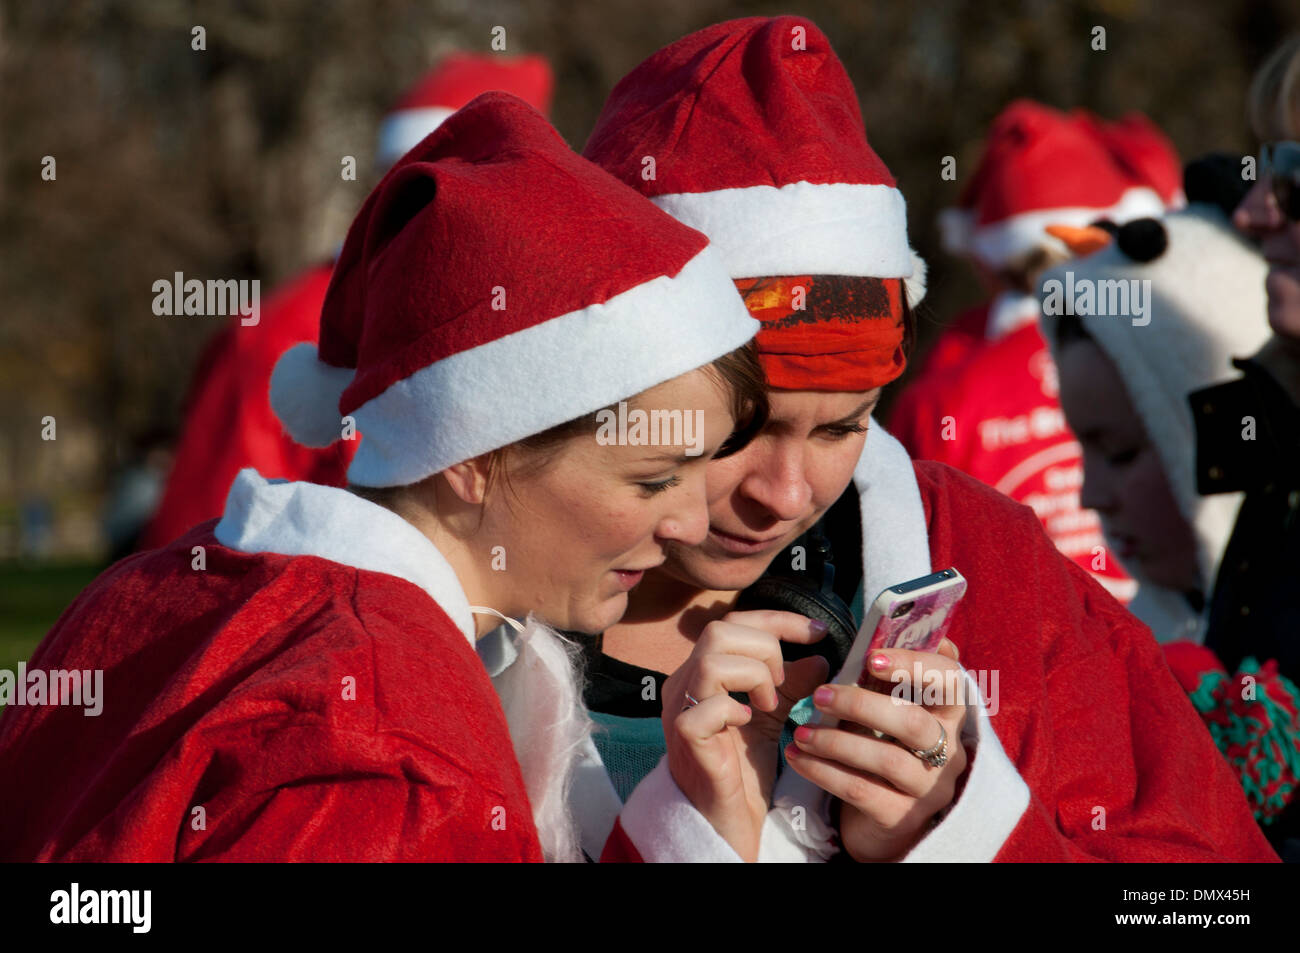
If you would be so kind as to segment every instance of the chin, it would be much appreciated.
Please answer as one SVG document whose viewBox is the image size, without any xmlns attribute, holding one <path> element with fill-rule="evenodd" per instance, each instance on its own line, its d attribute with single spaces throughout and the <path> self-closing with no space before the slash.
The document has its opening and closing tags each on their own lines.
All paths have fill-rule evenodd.
<svg viewBox="0 0 1300 953">
<path fill-rule="evenodd" d="M 1300 341 L 1300 283 L 1293 279 L 1290 272 L 1280 272 L 1275 269 L 1266 278 L 1266 289 L 1268 296 L 1268 320 L 1273 331 L 1280 336 L 1296 341 Z"/>
<path fill-rule="evenodd" d="M 569 631 L 593 635 L 602 633 L 620 621 L 628 609 L 628 594 L 620 591 L 617 595 L 578 610 L 571 615 L 570 623 L 563 627 Z"/>
<path fill-rule="evenodd" d="M 1278 336 L 1300 344 L 1300 302 L 1274 305 L 1271 301 L 1268 310 L 1268 319 L 1271 330 Z"/>
<path fill-rule="evenodd" d="M 665 564 L 664 570 L 677 579 L 705 590 L 738 591 L 753 585 L 767 569 L 775 555 L 770 556 L 763 554 L 747 557 L 735 557 L 729 556 L 709 557 L 695 550 L 685 559 L 674 559 Z"/>
</svg>

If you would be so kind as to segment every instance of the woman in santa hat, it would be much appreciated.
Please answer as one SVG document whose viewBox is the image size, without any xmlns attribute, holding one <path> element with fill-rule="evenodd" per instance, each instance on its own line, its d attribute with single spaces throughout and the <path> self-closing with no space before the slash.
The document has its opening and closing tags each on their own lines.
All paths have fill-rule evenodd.
<svg viewBox="0 0 1300 953">
<path fill-rule="evenodd" d="M 271 384 L 272 405 L 296 440 L 315 447 L 364 433 L 348 471 L 352 491 L 301 482 L 271 482 L 247 469 L 233 482 L 221 520 L 204 523 L 165 548 L 134 556 L 111 568 L 80 595 L 38 648 L 0 724 L 0 803 L 0 858 L 7 860 L 580 860 L 565 791 L 586 746 L 587 725 L 565 645 L 543 623 L 596 632 L 618 621 L 631 590 L 673 541 L 690 546 L 705 536 L 704 464 L 762 400 L 759 370 L 744 347 L 757 330 L 707 241 L 572 151 L 534 109 L 511 95 L 490 92 L 466 106 L 394 168 L 371 194 L 349 232 L 323 310 L 319 347 L 300 343 L 282 357 Z M 44 695 L 60 671 L 103 677 L 97 713 Z M 600 427 L 611 403 L 626 416 L 651 410 L 683 425 L 602 440 Z M 750 716 L 734 702 L 717 712 L 728 724 Z"/>
<path fill-rule="evenodd" d="M 1273 860 L 1232 774 L 1217 753 L 1146 629 L 1082 570 L 1055 550 L 1032 511 L 941 464 L 915 463 L 869 416 L 883 386 L 901 374 L 912 311 L 922 291 L 923 267 L 907 244 L 905 204 L 890 174 L 867 143 L 855 91 L 825 37 L 805 18 L 739 20 L 707 28 L 657 52 L 616 86 L 584 152 L 674 215 L 710 235 L 762 329 L 756 341 L 769 383 L 770 420 L 745 450 L 709 466 L 710 530 L 704 544 L 672 547 L 669 561 L 634 594 L 628 615 L 596 642 L 594 684 L 667 678 L 653 711 L 624 705 L 598 742 L 611 758 L 647 741 L 639 726 L 661 711 L 666 755 L 626 799 L 628 808 L 675 780 L 708 815 L 725 807 L 748 819 L 723 840 L 702 826 L 697 835 L 717 859 L 817 859 L 843 849 L 858 860 Z M 743 728 L 725 729 L 706 742 L 733 767 L 700 784 L 682 756 L 702 746 L 683 724 L 722 690 L 721 674 L 779 664 L 778 627 L 759 614 L 729 611 L 793 542 L 822 519 L 844 494 L 829 531 L 848 531 L 861 552 L 860 593 L 869 600 L 888 587 L 953 565 L 970 583 L 942 653 L 877 652 L 871 666 L 879 678 L 928 679 L 958 669 L 999 675 L 993 697 L 968 705 L 958 696 L 915 705 L 853 687 L 827 686 L 811 695 L 816 712 L 841 719 L 839 728 L 804 724 L 779 752 L 780 723 L 806 685 L 806 670 L 781 685 L 783 695 L 750 696 L 763 714 Z M 600 823 L 649 860 L 661 853 L 652 835 L 605 800 Z"/>
<path fill-rule="evenodd" d="M 304 447 L 285 432 L 268 401 L 270 379 L 281 353 L 296 342 L 316 340 L 322 307 L 335 263 L 319 262 L 266 295 L 256 325 L 245 326 L 246 317 L 237 314 L 204 348 L 185 401 L 185 418 L 158 506 L 134 549 L 152 549 L 167 544 L 198 523 L 221 515 L 228 489 L 240 470 L 251 466 L 266 476 L 343 486 L 356 441 L 340 441 L 323 448 Z M 553 76 L 547 60 L 539 55 L 508 56 L 498 53 L 455 52 L 448 55 L 404 93 L 380 124 L 375 156 L 376 178 L 458 109 L 482 93 L 497 90 L 514 94 L 546 116 L 552 96 Z"/>
</svg>

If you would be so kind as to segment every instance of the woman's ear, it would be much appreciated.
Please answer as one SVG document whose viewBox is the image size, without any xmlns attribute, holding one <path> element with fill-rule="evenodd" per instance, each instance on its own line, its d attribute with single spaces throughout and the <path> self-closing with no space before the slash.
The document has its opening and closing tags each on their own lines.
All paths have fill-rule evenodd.
<svg viewBox="0 0 1300 953">
<path fill-rule="evenodd" d="M 489 480 L 489 474 L 491 466 L 492 454 L 485 454 L 444 469 L 441 474 L 454 494 L 466 504 L 481 505 L 484 501 Z"/>
</svg>

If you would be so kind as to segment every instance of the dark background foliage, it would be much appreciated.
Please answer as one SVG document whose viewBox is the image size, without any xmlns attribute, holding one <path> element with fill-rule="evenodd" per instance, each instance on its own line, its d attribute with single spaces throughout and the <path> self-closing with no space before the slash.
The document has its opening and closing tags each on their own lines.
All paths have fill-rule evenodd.
<svg viewBox="0 0 1300 953">
<path fill-rule="evenodd" d="M 508 52 L 544 52 L 557 72 L 554 124 L 579 149 L 611 85 L 654 49 L 697 28 L 728 18 L 792 12 L 809 16 L 829 35 L 859 90 L 869 136 L 908 198 L 913 243 L 931 263 L 930 296 L 921 316 L 921 347 L 956 309 L 977 299 L 978 290 L 964 266 L 941 255 L 934 216 L 957 196 L 989 120 L 1014 97 L 1030 96 L 1060 107 L 1086 106 L 1110 118 L 1134 109 L 1146 112 L 1170 134 L 1185 158 L 1214 149 L 1254 151 L 1243 102 L 1252 71 L 1284 36 L 1300 28 L 1300 7 L 1291 0 L 1011 0 L 877 0 L 822 0 L 782 4 L 725 0 L 478 2 L 465 0 L 255 0 L 221 3 L 174 0 L 6 0 L 0 4 L 0 559 L 15 553 L 19 502 L 39 498 L 55 513 L 56 554 L 102 550 L 97 511 L 115 472 L 143 446 L 164 441 L 178 423 L 189 374 L 201 347 L 222 318 L 155 317 L 151 284 L 178 271 L 194 277 L 261 278 L 263 291 L 335 248 L 371 183 L 371 157 L 378 120 L 404 88 L 449 49 L 488 50 L 493 26 L 506 27 Z M 58 441 L 40 440 L 42 416 L 58 420 Z M 341 159 L 356 156 L 359 180 L 342 181 Z M 956 156 L 958 181 L 940 179 L 941 160 Z M 57 180 L 40 179 L 42 157 L 56 158 Z M 206 51 L 190 49 L 195 24 L 206 28 Z M 1095 25 L 1106 28 L 1106 51 L 1090 48 Z"/>
</svg>

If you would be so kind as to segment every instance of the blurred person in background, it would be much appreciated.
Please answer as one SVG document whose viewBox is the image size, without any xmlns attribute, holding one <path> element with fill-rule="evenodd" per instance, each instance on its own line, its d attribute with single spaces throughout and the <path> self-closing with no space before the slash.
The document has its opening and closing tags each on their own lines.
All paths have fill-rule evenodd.
<svg viewBox="0 0 1300 953">
<path fill-rule="evenodd" d="M 1269 268 L 1265 282 L 1270 338 L 1254 355 L 1233 359 L 1243 377 L 1195 392 L 1189 397 L 1197 432 L 1197 483 L 1200 493 L 1245 492 L 1245 499 L 1223 558 L 1210 603 L 1205 644 L 1229 672 L 1250 664 L 1270 665 L 1294 683 L 1300 681 L 1300 473 L 1300 35 L 1286 41 L 1257 72 L 1249 93 L 1248 110 L 1254 130 L 1262 144 L 1258 177 L 1232 218 L 1239 230 L 1257 242 Z M 1272 837 L 1283 840 L 1282 855 L 1287 861 L 1300 862 L 1300 812 L 1292 808 L 1277 825 Z"/>
<path fill-rule="evenodd" d="M 914 458 L 934 460 L 954 466 L 1034 509 L 1056 546 L 1124 603 L 1136 588 L 1105 544 L 1095 514 L 1079 505 L 1082 464 L 1078 443 L 1067 427 L 1058 401 L 1056 368 L 1038 326 L 1038 302 L 1033 293 L 1037 274 L 1072 254 L 1059 233 L 1103 219 L 1119 222 L 1159 213 L 1182 198 L 1180 170 L 1171 144 L 1145 117 L 1135 114 L 1110 124 L 1080 109 L 1068 114 L 1025 99 L 1008 106 L 992 123 L 982 157 L 963 193 L 961 206 L 940 216 L 945 248 L 967 259 L 994 294 L 987 303 L 963 314 L 935 345 L 941 364 L 907 383 L 890 413 L 890 428 Z"/>
<path fill-rule="evenodd" d="M 710 530 L 704 544 L 671 547 L 668 561 L 635 590 L 626 618 L 586 643 L 591 707 L 604 769 L 575 784 L 575 809 L 601 832 L 614 825 L 621 796 L 639 780 L 675 776 L 673 750 L 691 741 L 680 729 L 680 698 L 715 698 L 724 673 L 761 669 L 781 656 L 780 629 L 746 601 L 759 583 L 787 570 L 793 545 L 820 528 L 837 533 L 835 588 L 848 565 L 847 589 L 872 600 L 887 587 L 954 565 L 970 585 L 937 652 L 879 651 L 878 677 L 911 680 L 982 671 L 1002 678 L 995 706 L 979 693 L 914 702 L 848 685 L 824 686 L 804 700 L 793 683 L 781 687 L 794 727 L 775 709 L 728 735 L 747 783 L 770 795 L 771 812 L 753 817 L 760 859 L 822 860 L 842 851 L 855 860 L 1275 860 L 1252 817 L 1237 779 L 1223 762 L 1147 630 L 1048 539 L 1032 511 L 944 464 L 911 461 L 901 445 L 869 417 L 882 389 L 903 372 L 914 307 L 924 290 L 924 267 L 908 244 L 904 196 L 866 138 L 856 91 L 824 34 L 802 16 L 735 20 L 706 28 L 655 52 L 614 87 L 583 152 L 679 218 L 711 235 L 752 313 L 764 324 L 755 341 L 768 379 L 769 419 L 752 443 L 709 469 Z M 807 723 L 815 711 L 840 718 L 839 728 Z M 736 859 L 721 844 L 716 859 Z"/>
<path fill-rule="evenodd" d="M 1270 339 L 1254 355 L 1232 361 L 1244 377 L 1194 394 L 1191 405 L 1197 420 L 1197 467 L 1199 487 L 1202 493 L 1243 492 L 1247 493 L 1216 584 L 1210 610 L 1207 644 L 1232 668 L 1247 656 L 1276 659 L 1283 674 L 1300 680 L 1300 589 L 1294 583 L 1300 576 L 1300 102 L 1300 36 L 1285 43 L 1260 70 L 1252 85 L 1249 101 L 1251 121 L 1264 146 L 1258 178 L 1233 217 L 1238 228 L 1257 242 L 1270 267 L 1265 282 Z"/>
<path fill-rule="evenodd" d="M 1039 290 L 1044 306 L 1040 320 L 1059 370 L 1062 404 L 1071 428 L 1082 444 L 1084 467 L 1082 504 L 1099 512 L 1105 534 L 1140 587 L 1129 608 L 1163 644 L 1168 663 L 1239 778 L 1260 826 L 1279 852 L 1283 846 L 1284 815 L 1300 782 L 1300 733 L 1297 729 L 1296 685 L 1276 672 L 1276 663 L 1247 659 L 1233 677 L 1203 644 L 1205 602 L 1235 520 L 1241 493 L 1202 497 L 1195 491 L 1195 427 L 1187 394 L 1221 377 L 1233 354 L 1254 352 L 1267 337 L 1263 258 L 1233 231 L 1226 209 L 1200 199 L 1189 174 L 1187 208 L 1160 219 L 1139 219 L 1120 226 L 1110 247 L 1043 273 Z M 1078 313 L 1060 294 L 1067 281 L 1077 288 L 1119 283 L 1132 289 L 1151 282 L 1140 314 Z M 1255 691 L 1238 690 L 1253 681 Z"/>
<path fill-rule="evenodd" d="M 322 449 L 302 447 L 286 435 L 268 401 L 270 375 L 280 355 L 294 343 L 317 341 L 322 306 L 334 266 L 333 260 L 315 265 L 287 281 L 267 297 L 256 325 L 242 326 L 239 314 L 205 347 L 188 394 L 180 437 L 160 501 L 137 545 L 141 549 L 161 547 L 200 522 L 220 515 L 232 482 L 240 470 L 251 466 L 267 477 L 343 486 L 347 467 L 356 449 L 357 440 L 344 440 Z M 496 54 L 451 53 L 409 89 L 381 122 L 375 156 L 375 172 L 381 174 L 459 108 L 486 90 L 500 90 L 514 94 L 547 115 L 553 93 L 553 77 L 546 59 L 537 55 L 515 57 Z"/>
</svg>

